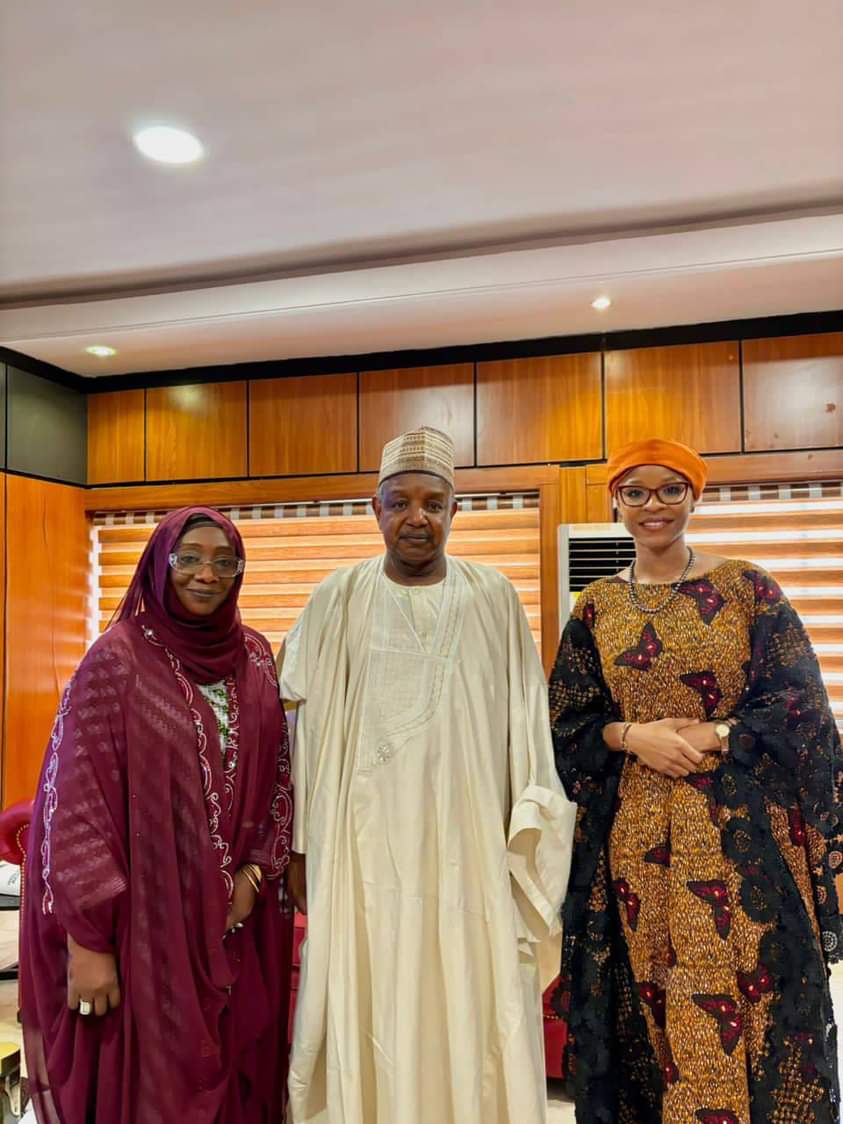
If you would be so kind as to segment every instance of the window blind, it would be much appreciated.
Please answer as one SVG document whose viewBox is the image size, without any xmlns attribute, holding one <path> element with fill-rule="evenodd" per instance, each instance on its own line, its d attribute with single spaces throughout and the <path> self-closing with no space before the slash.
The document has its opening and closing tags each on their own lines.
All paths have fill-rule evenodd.
<svg viewBox="0 0 843 1124">
<path fill-rule="evenodd" d="M 688 540 L 702 551 L 750 560 L 772 572 L 801 616 L 814 645 L 838 724 L 843 723 L 843 484 L 801 486 L 783 485 L 773 489 L 742 489 L 735 499 L 729 489 L 707 492 L 694 517 Z"/>
<path fill-rule="evenodd" d="M 338 568 L 383 553 L 383 542 L 368 505 L 360 500 L 339 504 L 284 505 L 227 510 L 243 536 L 248 561 L 239 603 L 244 622 L 264 634 L 276 652 L 318 583 Z M 462 497 L 447 549 L 453 556 L 494 566 L 513 582 L 524 608 L 537 646 L 541 645 L 539 498 L 533 494 L 489 497 Z M 129 512 L 118 515 L 96 515 L 93 528 L 96 565 L 96 631 L 105 630 L 124 593 L 141 553 L 163 512 Z"/>
</svg>

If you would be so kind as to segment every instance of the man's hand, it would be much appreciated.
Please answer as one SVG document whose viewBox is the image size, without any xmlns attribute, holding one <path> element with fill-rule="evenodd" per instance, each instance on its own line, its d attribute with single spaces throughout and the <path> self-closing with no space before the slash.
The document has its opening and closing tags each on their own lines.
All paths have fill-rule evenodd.
<svg viewBox="0 0 843 1124">
<path fill-rule="evenodd" d="M 703 754 L 690 743 L 689 738 L 697 720 L 667 718 L 654 722 L 632 725 L 629 730 L 626 743 L 629 750 L 635 754 L 643 764 L 657 772 L 675 778 L 681 778 L 694 772 L 703 759 Z"/>
<path fill-rule="evenodd" d="M 243 871 L 237 871 L 234 880 L 234 890 L 231 904 L 226 919 L 226 933 L 237 925 L 242 925 L 252 913 L 256 901 L 257 895 L 253 886 L 249 879 Z"/>
<path fill-rule="evenodd" d="M 307 915 L 306 857 L 303 853 L 291 852 L 286 875 L 287 890 L 296 909 L 302 914 Z"/>
<path fill-rule="evenodd" d="M 91 1005 L 92 1013 L 101 1016 L 121 1005 L 121 995 L 116 960 L 113 954 L 97 952 L 83 947 L 68 935 L 67 1003 L 70 1010 L 78 1010 L 80 1001 L 85 1001 Z"/>
</svg>

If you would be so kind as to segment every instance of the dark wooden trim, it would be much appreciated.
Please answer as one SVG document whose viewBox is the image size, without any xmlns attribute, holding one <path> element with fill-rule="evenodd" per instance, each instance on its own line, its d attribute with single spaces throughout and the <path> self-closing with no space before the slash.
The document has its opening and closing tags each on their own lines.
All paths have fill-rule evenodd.
<svg viewBox="0 0 843 1124">
<path fill-rule="evenodd" d="M 19 477 L 63 486 L 76 489 L 86 493 L 90 486 L 86 483 L 82 483 L 65 479 L 4 467 L 6 468 L 0 469 L 5 475 Z"/>
<path fill-rule="evenodd" d="M 0 348 L 0 358 L 22 369 L 86 393 L 180 385 L 326 374 L 352 373 L 362 371 L 572 354 L 587 352 L 811 334 L 843 330 L 843 310 L 644 329 L 434 348 L 340 356 L 280 360 L 144 372 L 120 376 L 82 377 L 8 349 Z"/>
<path fill-rule="evenodd" d="M 549 675 L 555 661 L 560 636 L 559 623 L 558 540 L 558 530 L 561 519 L 561 476 L 558 468 L 555 472 L 556 481 L 543 484 L 540 489 L 540 596 L 542 635 L 542 660 L 546 674 Z"/>
<path fill-rule="evenodd" d="M 193 482 L 187 481 L 92 487 L 86 490 L 85 505 L 87 511 L 156 510 L 193 504 L 220 505 L 248 505 L 268 503 L 334 501 L 368 497 L 374 494 L 377 484 L 377 473 L 311 477 L 281 477 Z M 559 470 L 557 466 L 517 467 L 456 470 L 456 488 L 459 493 L 488 493 L 522 491 L 538 491 L 545 485 L 558 484 Z"/>
<path fill-rule="evenodd" d="M 740 450 L 741 454 L 746 454 L 746 419 L 745 396 L 744 364 L 743 345 L 743 339 L 737 340 L 738 354 L 739 401 L 740 437 Z"/>
<path fill-rule="evenodd" d="M 0 487 L 3 491 L 2 516 L 2 525 L 3 541 L 0 549 L 2 556 L 0 563 L 0 598 L 2 598 L 2 613 L 0 613 L 0 626 L 3 634 L 0 638 L 0 688 L 2 692 L 0 699 L 0 801 L 5 807 L 5 762 L 7 758 L 7 723 L 6 718 L 8 690 L 7 675 L 7 657 L 8 585 L 7 581 L 9 554 L 8 541 L 8 495 L 7 474 L 4 469 L 0 475 Z"/>
<path fill-rule="evenodd" d="M 781 452 L 766 452 L 716 455 L 705 458 L 709 471 L 708 484 L 755 484 L 789 482 L 802 482 L 843 479 L 843 448 Z M 589 464 L 586 469 L 588 486 L 605 486 L 607 481 L 607 468 L 605 464 Z"/>
</svg>

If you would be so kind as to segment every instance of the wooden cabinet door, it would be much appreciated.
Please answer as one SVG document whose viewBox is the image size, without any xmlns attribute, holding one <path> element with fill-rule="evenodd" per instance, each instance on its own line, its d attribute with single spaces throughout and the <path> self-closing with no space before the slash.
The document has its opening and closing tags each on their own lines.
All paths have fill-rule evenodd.
<svg viewBox="0 0 843 1124">
<path fill-rule="evenodd" d="M 464 364 L 361 372 L 360 380 L 360 471 L 375 471 L 379 468 L 383 446 L 390 440 L 404 432 L 422 425 L 428 425 L 448 433 L 454 439 L 457 467 L 469 467 L 475 464 L 474 433 L 474 365 Z"/>
<path fill-rule="evenodd" d="M 245 477 L 247 473 L 246 382 L 234 382 L 152 388 L 147 391 L 147 480 L 152 481 L 191 479 L 212 479 Z"/>
<path fill-rule="evenodd" d="M 609 454 L 630 442 L 654 437 L 680 441 L 705 454 L 741 451 L 739 346 L 737 342 L 711 343 L 612 351 L 606 352 L 606 410 L 607 450 Z"/>
<path fill-rule="evenodd" d="M 88 398 L 88 484 L 111 484 L 143 481 L 145 477 L 145 392 L 142 388 L 131 390 L 92 394 Z"/>
<path fill-rule="evenodd" d="M 597 352 L 559 356 L 487 362 L 477 365 L 477 421 L 478 465 L 526 464 L 600 459 L 603 455 L 600 356 Z"/>
<path fill-rule="evenodd" d="M 795 337 L 749 340 L 743 343 L 745 438 L 747 451 L 766 451 L 843 446 L 843 331 Z"/>
<path fill-rule="evenodd" d="M 251 381 L 249 388 L 250 445 L 249 472 L 250 476 L 303 475 L 357 472 L 357 374 L 351 373 L 305 376 Z"/>
</svg>

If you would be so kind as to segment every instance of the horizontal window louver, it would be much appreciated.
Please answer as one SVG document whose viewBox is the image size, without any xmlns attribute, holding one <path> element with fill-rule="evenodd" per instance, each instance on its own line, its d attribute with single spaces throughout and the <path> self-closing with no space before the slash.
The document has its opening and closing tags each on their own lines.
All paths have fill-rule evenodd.
<svg viewBox="0 0 843 1124">
<path fill-rule="evenodd" d="M 383 542 L 373 516 L 363 501 L 344 504 L 285 505 L 228 511 L 243 535 L 248 561 L 240 602 L 244 622 L 264 634 L 277 651 L 317 584 L 337 569 L 383 553 Z M 539 508 L 536 495 L 486 497 L 462 497 L 449 542 L 449 554 L 495 567 L 511 580 L 518 593 L 536 643 L 541 645 L 540 560 Z M 97 568 L 97 631 L 104 631 L 121 600 L 142 551 L 162 513 L 131 512 L 117 517 L 94 517 Z"/>
</svg>

